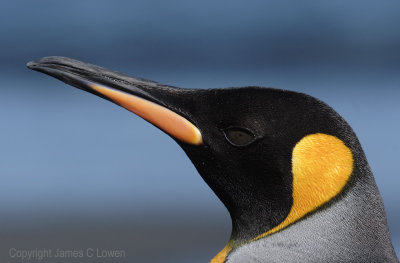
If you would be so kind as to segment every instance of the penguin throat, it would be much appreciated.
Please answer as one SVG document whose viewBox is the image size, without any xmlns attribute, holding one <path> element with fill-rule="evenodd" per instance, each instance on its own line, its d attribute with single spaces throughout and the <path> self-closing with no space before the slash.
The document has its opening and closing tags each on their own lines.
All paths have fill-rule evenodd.
<svg viewBox="0 0 400 263">
<path fill-rule="evenodd" d="M 351 151 L 343 142 L 335 136 L 319 133 L 306 136 L 296 143 L 292 152 L 291 168 L 292 180 L 292 203 L 289 212 L 285 213 L 282 204 L 273 199 L 264 199 L 267 204 L 263 206 L 258 197 L 257 201 L 254 205 L 248 201 L 240 205 L 241 209 L 227 206 L 232 218 L 232 233 L 231 238 L 226 247 L 210 262 L 215 263 L 224 262 L 231 251 L 245 244 L 268 236 L 282 230 L 313 212 L 339 195 L 347 184 L 353 171 L 354 159 Z"/>
</svg>

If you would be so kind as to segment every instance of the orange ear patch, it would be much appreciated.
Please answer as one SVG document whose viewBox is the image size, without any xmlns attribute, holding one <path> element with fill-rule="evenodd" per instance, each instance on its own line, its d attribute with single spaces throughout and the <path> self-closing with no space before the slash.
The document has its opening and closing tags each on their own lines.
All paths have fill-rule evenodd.
<svg viewBox="0 0 400 263">
<path fill-rule="evenodd" d="M 341 192 L 344 187 L 347 183 L 353 171 L 353 157 L 351 151 L 341 140 L 334 136 L 325 134 L 318 133 L 306 136 L 299 141 L 295 146 L 292 153 L 293 197 L 293 205 L 287 217 L 277 226 L 253 239 L 256 240 L 278 231 L 290 225 L 329 201 Z"/>
</svg>

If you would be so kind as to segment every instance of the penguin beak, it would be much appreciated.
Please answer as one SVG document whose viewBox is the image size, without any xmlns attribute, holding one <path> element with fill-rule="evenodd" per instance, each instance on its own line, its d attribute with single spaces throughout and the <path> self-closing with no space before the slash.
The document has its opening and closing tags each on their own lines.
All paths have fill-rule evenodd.
<svg viewBox="0 0 400 263">
<path fill-rule="evenodd" d="M 168 105 L 168 97 L 179 92 L 181 89 L 160 84 L 156 82 L 131 77 L 96 66 L 68 58 L 62 57 L 46 57 L 36 61 L 32 61 L 27 64 L 28 68 L 41 72 L 54 77 L 66 83 L 106 99 L 134 113 L 161 129 L 174 138 L 183 142 L 194 145 L 199 145 L 203 143 L 200 130 L 180 113 L 175 112 L 176 105 Z"/>
</svg>

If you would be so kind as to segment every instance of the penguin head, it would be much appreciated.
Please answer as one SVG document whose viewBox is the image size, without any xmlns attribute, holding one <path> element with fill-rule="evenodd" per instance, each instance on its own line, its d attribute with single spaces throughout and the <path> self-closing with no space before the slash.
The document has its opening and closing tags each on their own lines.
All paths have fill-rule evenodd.
<svg viewBox="0 0 400 263">
<path fill-rule="evenodd" d="M 269 235 L 303 218 L 337 197 L 345 188 L 353 171 L 353 156 L 351 148 L 355 148 L 355 136 L 351 128 L 334 110 L 324 103 L 306 94 L 269 88 L 251 87 L 238 88 L 216 89 L 193 91 L 193 97 L 183 107 L 187 109 L 202 134 L 203 143 L 197 146 L 178 142 L 192 161 L 203 178 L 229 210 L 233 225 L 232 240 L 239 243 Z"/>
<path fill-rule="evenodd" d="M 227 208 L 231 216 L 233 228 L 231 239 L 233 243 L 247 242 L 273 233 L 294 223 L 336 198 L 347 186 L 353 172 L 354 161 L 352 152 L 357 148 L 357 140 L 349 125 L 331 108 L 317 99 L 300 93 L 269 88 L 251 87 L 219 89 L 181 89 L 146 80 L 131 77 L 71 59 L 59 57 L 49 57 L 28 63 L 28 67 L 52 76 L 74 86 L 109 100 L 139 115 L 167 133 L 179 144 L 191 160 L 203 178 Z"/>
</svg>

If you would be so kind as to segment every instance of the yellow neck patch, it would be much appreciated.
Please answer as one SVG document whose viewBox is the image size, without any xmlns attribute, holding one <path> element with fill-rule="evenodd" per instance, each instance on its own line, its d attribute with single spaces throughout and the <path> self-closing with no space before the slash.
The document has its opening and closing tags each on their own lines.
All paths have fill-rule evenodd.
<svg viewBox="0 0 400 263">
<path fill-rule="evenodd" d="M 281 230 L 299 220 L 309 213 L 315 210 L 331 200 L 341 192 L 348 181 L 352 173 L 354 160 L 351 151 L 341 140 L 334 136 L 325 134 L 318 133 L 306 136 L 299 141 L 295 146 L 292 153 L 292 172 L 293 180 L 292 191 L 293 202 L 292 207 L 287 217 L 280 224 L 250 241 L 254 241 Z M 223 263 L 232 249 L 231 241 L 226 246 L 218 255 L 214 257 L 211 263 Z"/>
<path fill-rule="evenodd" d="M 209 262 L 212 263 L 224 263 L 226 259 L 228 254 L 232 249 L 231 240 L 230 240 L 226 246 Z"/>
<path fill-rule="evenodd" d="M 353 171 L 353 157 L 351 151 L 341 140 L 334 136 L 325 134 L 318 133 L 306 136 L 299 141 L 295 146 L 292 153 L 293 197 L 293 202 L 291 210 L 285 220 L 277 226 L 253 239 L 256 240 L 276 232 L 290 225 L 329 201 L 339 194 L 347 183 Z"/>
</svg>

